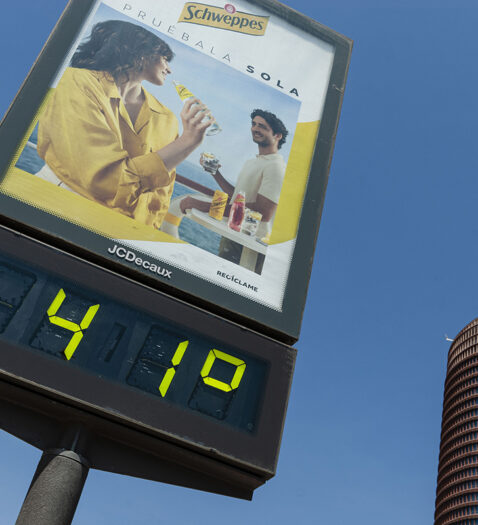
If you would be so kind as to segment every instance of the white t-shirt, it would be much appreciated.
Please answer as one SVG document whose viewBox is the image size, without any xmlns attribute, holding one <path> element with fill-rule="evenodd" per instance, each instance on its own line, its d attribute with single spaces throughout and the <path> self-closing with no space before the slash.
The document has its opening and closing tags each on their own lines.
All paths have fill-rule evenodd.
<svg viewBox="0 0 478 525">
<path fill-rule="evenodd" d="M 236 183 L 235 190 L 230 202 L 233 203 L 237 193 L 241 191 L 245 193 L 246 203 L 255 203 L 259 194 L 275 203 L 278 203 L 286 168 L 286 164 L 282 156 L 278 153 L 265 155 L 257 155 L 256 158 L 246 161 L 239 175 Z M 257 231 L 256 236 L 261 238 L 269 234 L 272 228 L 274 216 L 267 222 L 261 222 Z"/>
</svg>

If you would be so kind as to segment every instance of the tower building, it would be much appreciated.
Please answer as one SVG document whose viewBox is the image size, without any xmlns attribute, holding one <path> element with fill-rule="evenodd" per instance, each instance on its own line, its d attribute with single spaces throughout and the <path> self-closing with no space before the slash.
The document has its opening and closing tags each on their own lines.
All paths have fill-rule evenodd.
<svg viewBox="0 0 478 525">
<path fill-rule="evenodd" d="M 478 319 L 475 319 L 459 332 L 449 349 L 444 395 L 435 512 L 435 525 L 478 525 Z"/>
</svg>

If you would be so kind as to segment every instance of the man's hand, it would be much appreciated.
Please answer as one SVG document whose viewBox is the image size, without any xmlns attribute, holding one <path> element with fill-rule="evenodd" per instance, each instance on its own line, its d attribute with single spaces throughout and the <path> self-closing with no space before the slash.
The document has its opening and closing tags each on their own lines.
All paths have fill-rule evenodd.
<svg viewBox="0 0 478 525">
<path fill-rule="evenodd" d="M 219 170 L 219 169 L 221 166 L 222 165 L 218 164 L 215 171 L 211 171 L 205 167 L 204 162 L 205 162 L 202 156 L 202 154 L 199 159 L 199 162 L 202 168 L 207 172 L 214 176 Z"/>
<path fill-rule="evenodd" d="M 181 200 L 180 203 L 180 208 L 182 213 L 185 215 L 187 210 L 192 208 L 191 197 L 189 196 L 187 196 Z"/>
<path fill-rule="evenodd" d="M 188 209 L 194 208 L 205 213 L 208 213 L 211 205 L 211 201 L 207 200 L 206 201 L 195 198 L 188 195 L 180 201 L 180 208 L 182 213 L 185 214 Z"/>
</svg>

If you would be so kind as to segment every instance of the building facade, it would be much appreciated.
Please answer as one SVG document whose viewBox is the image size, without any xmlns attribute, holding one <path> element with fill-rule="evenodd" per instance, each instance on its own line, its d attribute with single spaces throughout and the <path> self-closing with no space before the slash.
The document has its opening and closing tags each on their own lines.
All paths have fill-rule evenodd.
<svg viewBox="0 0 478 525">
<path fill-rule="evenodd" d="M 475 319 L 457 335 L 449 350 L 444 395 L 435 513 L 435 525 L 478 525 L 478 319 Z"/>
</svg>

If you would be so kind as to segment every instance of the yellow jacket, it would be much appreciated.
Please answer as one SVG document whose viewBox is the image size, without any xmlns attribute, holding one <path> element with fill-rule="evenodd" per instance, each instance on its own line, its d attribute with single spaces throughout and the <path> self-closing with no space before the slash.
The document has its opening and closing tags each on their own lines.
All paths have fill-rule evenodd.
<svg viewBox="0 0 478 525">
<path fill-rule="evenodd" d="M 38 152 L 57 176 L 77 193 L 136 219 L 141 222 L 159 228 L 168 209 L 175 178 L 175 170 L 168 172 L 157 151 L 175 140 L 178 135 L 178 122 L 173 113 L 143 88 L 145 101 L 133 126 L 113 78 L 108 73 L 68 67 L 53 93 L 39 121 Z"/>
</svg>

